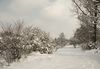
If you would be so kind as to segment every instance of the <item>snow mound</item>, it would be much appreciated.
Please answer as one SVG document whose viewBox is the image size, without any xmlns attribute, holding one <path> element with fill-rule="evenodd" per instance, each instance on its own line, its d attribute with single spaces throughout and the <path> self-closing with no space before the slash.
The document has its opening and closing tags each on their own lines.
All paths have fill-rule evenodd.
<svg viewBox="0 0 100 69">
<path fill-rule="evenodd" d="M 100 49 L 94 49 L 86 51 L 85 50 L 86 53 L 93 54 L 100 54 Z"/>
</svg>

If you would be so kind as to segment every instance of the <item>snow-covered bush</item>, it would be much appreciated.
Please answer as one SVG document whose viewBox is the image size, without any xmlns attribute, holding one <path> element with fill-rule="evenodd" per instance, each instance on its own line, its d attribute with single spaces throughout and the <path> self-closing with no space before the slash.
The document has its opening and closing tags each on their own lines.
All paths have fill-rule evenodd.
<svg viewBox="0 0 100 69">
<path fill-rule="evenodd" d="M 21 58 L 22 52 L 21 54 L 22 50 L 21 43 L 22 37 L 21 33 L 23 25 L 22 22 L 18 22 L 14 25 L 10 25 L 6 27 L 4 26 L 2 26 L 2 30 L 3 29 L 0 33 L 0 54 L 3 58 L 8 64 Z"/>
<path fill-rule="evenodd" d="M 23 27 L 23 23 L 22 22 L 18 22 L 14 25 L 10 25 L 5 28 L 6 27 L 2 26 L 3 31 L 0 32 L 0 54 L 3 58 L 8 64 L 20 59 L 23 55 L 27 56 L 29 54 L 33 52 L 40 52 L 42 54 L 49 54 L 53 53 L 55 46 L 54 42 L 53 44 L 53 39 L 51 38 L 49 34 L 43 31 L 37 27 Z"/>
<path fill-rule="evenodd" d="M 25 47 L 23 48 L 25 48 L 30 51 L 27 52 L 39 51 L 41 53 L 52 53 L 53 51 L 53 47 L 54 47 L 52 43 L 52 40 L 48 33 L 47 33 L 36 27 L 29 27 L 25 28 L 23 32 L 24 38 L 23 42 L 25 42 L 24 45 Z"/>
</svg>

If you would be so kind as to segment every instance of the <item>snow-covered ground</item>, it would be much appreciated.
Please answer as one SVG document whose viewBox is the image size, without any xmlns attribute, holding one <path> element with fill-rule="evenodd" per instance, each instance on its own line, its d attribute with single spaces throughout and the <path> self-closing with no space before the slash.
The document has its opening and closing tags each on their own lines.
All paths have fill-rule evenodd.
<svg viewBox="0 0 100 69">
<path fill-rule="evenodd" d="M 44 54 L 45 55 L 37 53 L 33 53 L 30 55 L 25 59 L 21 59 L 21 61 L 16 63 L 13 63 L 11 66 L 3 68 L 6 69 L 100 69 L 100 53 L 95 53 L 95 52 L 93 53 L 89 51 L 86 52 L 81 50 L 80 48 L 76 48 L 76 49 L 71 46 L 67 46 L 63 48 L 58 50 L 58 51 L 53 54 L 48 55 Z"/>
</svg>

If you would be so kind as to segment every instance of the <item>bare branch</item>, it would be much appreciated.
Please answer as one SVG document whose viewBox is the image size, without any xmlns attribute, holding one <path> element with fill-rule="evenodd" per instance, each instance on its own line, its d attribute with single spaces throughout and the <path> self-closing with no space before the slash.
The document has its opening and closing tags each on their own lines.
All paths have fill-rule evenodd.
<svg viewBox="0 0 100 69">
<path fill-rule="evenodd" d="M 74 3 L 84 15 L 87 15 L 81 8 L 76 2 L 77 1 L 73 0 Z"/>
</svg>

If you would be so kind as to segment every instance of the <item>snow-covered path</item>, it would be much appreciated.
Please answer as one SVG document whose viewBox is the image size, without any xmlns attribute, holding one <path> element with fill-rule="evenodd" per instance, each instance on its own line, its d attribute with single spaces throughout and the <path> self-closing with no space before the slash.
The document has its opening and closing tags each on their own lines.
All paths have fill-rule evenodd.
<svg viewBox="0 0 100 69">
<path fill-rule="evenodd" d="M 70 47 L 65 47 L 61 49 L 60 48 L 57 52 L 53 53 L 55 54 L 47 55 L 33 54 L 29 56 L 29 57 L 24 60 L 21 60 L 21 62 L 15 63 L 14 63 L 10 66 L 6 68 L 3 69 L 100 69 L 100 62 L 99 62 L 100 60 L 96 58 L 100 58 L 100 56 L 97 54 L 95 55 L 91 53 L 87 52 L 87 53 L 83 51 L 80 50 L 80 48 L 74 49 L 76 48 Z"/>
</svg>

